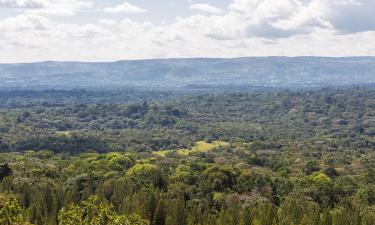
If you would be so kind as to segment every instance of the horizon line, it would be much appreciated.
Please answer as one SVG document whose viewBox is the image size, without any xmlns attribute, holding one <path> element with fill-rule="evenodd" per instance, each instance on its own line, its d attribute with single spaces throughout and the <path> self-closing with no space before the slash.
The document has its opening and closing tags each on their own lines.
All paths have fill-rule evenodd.
<svg viewBox="0 0 375 225">
<path fill-rule="evenodd" d="M 163 60 L 161 61 L 168 60 L 204 60 L 202 59 L 211 60 L 230 60 L 239 59 L 272 58 L 319 58 L 334 59 L 357 58 L 375 58 L 375 55 L 351 56 L 314 56 L 310 55 L 294 56 L 279 56 L 275 55 L 273 56 L 252 56 L 230 57 L 174 57 L 160 58 L 126 59 L 102 61 L 92 61 L 76 60 L 78 61 L 70 60 L 47 60 L 28 62 L 14 62 L 6 63 L 0 62 L 0 65 L 24 64 L 28 64 L 49 63 L 110 63 L 123 62 L 130 61 L 128 62 L 137 61 L 144 61 Z"/>
</svg>

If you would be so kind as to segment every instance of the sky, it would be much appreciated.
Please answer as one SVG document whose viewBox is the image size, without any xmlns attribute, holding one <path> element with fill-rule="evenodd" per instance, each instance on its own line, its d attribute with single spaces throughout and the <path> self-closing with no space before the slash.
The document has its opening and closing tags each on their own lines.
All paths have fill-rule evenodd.
<svg viewBox="0 0 375 225">
<path fill-rule="evenodd" d="M 227 58 L 251 56 L 375 56 L 375 0 L 125 0 L 0 0 L 0 63 L 47 61 L 111 61 L 133 59 L 213 57 Z"/>
</svg>

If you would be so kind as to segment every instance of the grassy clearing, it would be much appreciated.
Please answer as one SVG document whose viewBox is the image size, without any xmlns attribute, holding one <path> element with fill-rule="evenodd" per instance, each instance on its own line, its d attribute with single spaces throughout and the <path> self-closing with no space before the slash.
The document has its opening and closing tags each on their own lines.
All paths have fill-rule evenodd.
<svg viewBox="0 0 375 225">
<path fill-rule="evenodd" d="M 177 153 L 183 156 L 186 156 L 193 152 L 207 152 L 211 151 L 216 148 L 221 147 L 225 147 L 231 145 L 227 142 L 219 141 L 215 141 L 211 143 L 210 143 L 203 141 L 197 141 L 192 149 L 181 149 L 177 151 Z M 173 151 L 171 150 L 160 150 L 162 151 L 158 151 L 152 152 L 156 155 L 161 157 L 165 157 L 167 153 Z"/>
<path fill-rule="evenodd" d="M 192 149 L 194 151 L 207 152 L 212 150 L 218 147 L 224 147 L 229 145 L 229 143 L 227 142 L 219 141 L 215 141 L 211 143 L 210 143 L 203 141 L 198 141 Z"/>
<path fill-rule="evenodd" d="M 161 150 L 159 151 L 154 151 L 153 153 L 158 156 L 163 157 L 165 157 L 167 153 L 171 152 L 173 150 Z"/>
<path fill-rule="evenodd" d="M 71 131 L 57 131 L 55 132 L 59 135 L 67 136 L 71 136 Z"/>
<path fill-rule="evenodd" d="M 191 151 L 192 150 L 186 149 L 181 149 L 177 151 L 178 153 L 179 154 L 184 156 L 188 156 Z"/>
</svg>

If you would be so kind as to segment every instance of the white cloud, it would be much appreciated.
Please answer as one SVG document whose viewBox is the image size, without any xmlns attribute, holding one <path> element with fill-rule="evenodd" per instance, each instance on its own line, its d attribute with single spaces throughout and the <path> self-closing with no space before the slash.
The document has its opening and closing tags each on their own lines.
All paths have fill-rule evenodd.
<svg viewBox="0 0 375 225">
<path fill-rule="evenodd" d="M 363 32 L 375 30 L 375 13 L 372 12 L 375 8 L 375 1 L 371 0 L 280 0 L 276 1 L 272 0 L 233 0 L 228 9 L 227 13 L 213 17 L 207 17 L 200 20 L 205 21 L 205 25 L 210 27 L 210 31 L 206 35 L 219 40 L 258 37 L 273 39 L 278 38 L 284 38 L 313 32 L 317 29 L 323 28 L 337 31 L 339 33 Z"/>
<path fill-rule="evenodd" d="M 0 22 L 0 32 L 2 33 L 20 31 L 18 32 L 29 31 L 38 31 L 45 30 L 51 27 L 51 23 L 47 18 L 39 16 L 33 15 L 21 15 L 16 17 L 5 19 Z"/>
<path fill-rule="evenodd" d="M 288 30 L 297 32 L 300 31 L 311 31 L 312 28 L 322 27 L 344 33 L 359 32 L 375 30 L 375 15 L 374 11 L 375 7 L 375 1 L 371 0 L 310 0 L 309 4 L 305 5 L 301 4 L 292 12 L 290 12 L 290 16 L 280 17 L 270 25 L 274 27 L 283 30 Z M 282 2 L 287 2 L 283 0 Z"/>
<path fill-rule="evenodd" d="M 43 0 L 0 0 L 0 7 L 9 8 L 43 8 L 45 7 L 44 2 Z"/>
<path fill-rule="evenodd" d="M 34 42 L 35 47 L 38 45 L 43 46 L 48 45 L 50 40 L 58 40 L 61 42 L 73 43 L 80 39 L 91 40 L 98 38 L 106 38 L 112 35 L 110 32 L 104 28 L 94 24 L 86 24 L 80 25 L 68 23 L 59 23 L 52 21 L 46 17 L 38 15 L 26 14 L 0 21 L 0 33 L 4 34 L 1 38 L 6 41 L 12 41 L 23 40 L 29 42 Z M 38 40 L 44 40 L 39 43 Z"/>
<path fill-rule="evenodd" d="M 127 2 L 123 2 L 122 4 L 112 7 L 108 7 L 104 9 L 104 12 L 113 13 L 142 13 L 147 11 L 148 10 L 139 7 L 135 5 L 133 5 Z"/>
<path fill-rule="evenodd" d="M 17 8 L 25 10 L 25 12 L 30 14 L 61 15 L 73 15 L 78 11 L 84 9 L 90 8 L 93 4 L 93 0 L 0 0 L 0 8 Z"/>
<path fill-rule="evenodd" d="M 98 11 L 92 12 L 92 22 L 88 23 L 83 22 L 77 23 L 72 22 L 74 16 L 66 20 L 39 13 L 42 10 L 53 10 L 49 4 L 60 2 L 56 9 L 79 14 L 85 8 L 91 7 L 90 1 L 79 0 L 43 0 L 43 8 L 24 10 L 23 14 L 0 20 L 0 62 L 46 60 L 84 60 L 91 61 L 169 57 L 227 57 L 248 56 L 287 55 L 291 56 L 304 55 L 342 56 L 355 55 L 375 55 L 375 49 L 373 45 L 375 38 L 375 16 L 371 13 L 375 6 L 375 1 L 367 0 L 235 0 L 221 13 L 199 13 L 177 18 L 171 22 L 160 23 L 142 22 L 137 17 L 137 22 L 123 16 L 119 19 L 118 15 L 106 15 L 105 19 L 98 18 Z M 130 12 L 129 9 L 119 9 L 115 12 Z M 85 16 L 91 13 L 86 11 Z"/>
<path fill-rule="evenodd" d="M 371 21 L 375 21 L 375 15 L 372 10 L 375 9 L 375 1 L 369 0 L 356 1 L 354 0 L 339 0 L 335 1 L 329 0 L 314 0 L 309 4 L 302 7 L 295 13 L 289 17 L 283 18 L 275 22 L 273 25 L 283 30 L 309 29 L 319 27 L 323 27 L 336 30 L 340 32 L 358 32 L 371 30 L 375 30 L 375 24 Z"/>
<path fill-rule="evenodd" d="M 215 14 L 219 14 L 224 13 L 224 10 L 221 9 L 211 5 L 207 4 L 192 4 L 194 5 L 190 5 L 190 9 L 199 11 L 207 13 Z"/>
<path fill-rule="evenodd" d="M 117 25 L 118 22 L 116 20 L 108 19 L 99 19 L 98 22 L 99 25 L 106 26 L 113 26 Z"/>
<path fill-rule="evenodd" d="M 342 0 L 338 1 L 320 0 L 316 0 L 318 5 L 319 3 L 322 7 L 322 10 L 324 10 L 325 16 L 329 22 L 333 25 L 334 28 L 343 32 L 358 32 L 371 30 L 375 30 L 375 0 Z"/>
</svg>

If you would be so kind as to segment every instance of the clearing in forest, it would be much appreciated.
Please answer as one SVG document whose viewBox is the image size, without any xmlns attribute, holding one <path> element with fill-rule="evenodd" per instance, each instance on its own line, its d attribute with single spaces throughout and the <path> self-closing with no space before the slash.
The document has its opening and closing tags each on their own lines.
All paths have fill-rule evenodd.
<svg viewBox="0 0 375 225">
<path fill-rule="evenodd" d="M 209 143 L 205 141 L 197 141 L 192 149 L 181 149 L 177 151 L 178 154 L 186 156 L 193 152 L 208 152 L 216 148 L 220 147 L 224 147 L 229 146 L 229 143 L 228 142 L 220 141 L 214 141 L 210 143 Z M 159 156 L 164 157 L 165 157 L 167 153 L 175 151 L 173 150 L 162 150 L 160 151 L 156 151 L 153 153 Z"/>
</svg>

